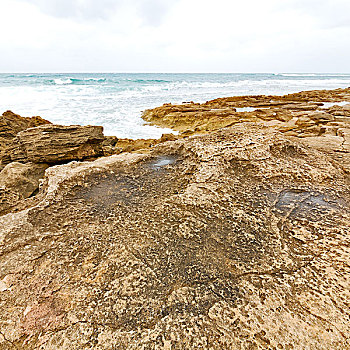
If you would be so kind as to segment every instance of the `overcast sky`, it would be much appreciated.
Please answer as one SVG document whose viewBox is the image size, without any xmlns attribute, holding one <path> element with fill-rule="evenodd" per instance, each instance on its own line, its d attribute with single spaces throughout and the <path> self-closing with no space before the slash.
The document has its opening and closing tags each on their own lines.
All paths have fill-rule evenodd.
<svg viewBox="0 0 350 350">
<path fill-rule="evenodd" d="M 159 0 L 0 0 L 0 72 L 333 72 L 350 72 L 350 0 Z"/>
</svg>

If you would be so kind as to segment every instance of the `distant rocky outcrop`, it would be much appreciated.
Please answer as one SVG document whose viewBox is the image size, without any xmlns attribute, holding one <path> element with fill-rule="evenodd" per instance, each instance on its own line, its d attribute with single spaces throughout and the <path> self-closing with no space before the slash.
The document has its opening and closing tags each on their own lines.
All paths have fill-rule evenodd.
<svg viewBox="0 0 350 350">
<path fill-rule="evenodd" d="M 308 91 L 282 96 L 240 96 L 216 99 L 202 104 L 190 102 L 179 105 L 167 104 L 144 112 L 143 117 L 146 121 L 163 127 L 167 127 L 180 132 L 180 136 L 204 134 L 228 127 L 245 123 L 257 123 L 274 129 L 289 137 L 297 139 L 310 146 L 328 153 L 333 159 L 338 160 L 350 174 L 350 148 L 348 138 L 350 132 L 350 88 L 344 89 L 313 91 Z M 336 105 L 327 108 L 323 105 L 330 102 Z M 348 104 L 341 106 L 336 104 L 349 102 Z"/>
</svg>

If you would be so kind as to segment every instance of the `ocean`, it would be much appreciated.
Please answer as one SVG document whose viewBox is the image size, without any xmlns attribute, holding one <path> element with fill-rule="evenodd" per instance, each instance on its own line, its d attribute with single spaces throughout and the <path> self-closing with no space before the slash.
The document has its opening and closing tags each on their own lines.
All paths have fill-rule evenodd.
<svg viewBox="0 0 350 350">
<path fill-rule="evenodd" d="M 0 113 L 9 110 L 26 117 L 37 115 L 58 124 L 103 125 L 105 135 L 114 135 L 121 138 L 158 138 L 164 133 L 172 131 L 148 125 L 140 118 L 143 110 L 159 106 L 165 103 L 181 103 L 186 101 L 203 102 L 216 98 L 238 95 L 272 94 L 279 95 L 306 90 L 343 88 L 350 87 L 350 74 L 213 74 L 138 73 L 67 73 L 63 74 L 0 74 Z"/>
</svg>

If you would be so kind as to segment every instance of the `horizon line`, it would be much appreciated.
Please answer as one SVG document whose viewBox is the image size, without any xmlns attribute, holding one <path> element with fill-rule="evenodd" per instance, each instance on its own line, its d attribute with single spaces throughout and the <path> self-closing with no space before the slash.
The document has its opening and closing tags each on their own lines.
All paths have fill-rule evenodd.
<svg viewBox="0 0 350 350">
<path fill-rule="evenodd" d="M 332 74 L 336 75 L 343 74 L 350 74 L 350 72 L 297 72 L 293 71 L 289 72 L 288 71 L 280 72 L 170 72 L 172 71 L 166 72 L 153 72 L 143 71 L 145 72 L 137 71 L 81 71 L 83 72 L 75 71 L 20 71 L 8 72 L 0 71 L 0 74 L 271 74 L 275 75 L 284 74 L 325 74 L 323 75 Z"/>
</svg>

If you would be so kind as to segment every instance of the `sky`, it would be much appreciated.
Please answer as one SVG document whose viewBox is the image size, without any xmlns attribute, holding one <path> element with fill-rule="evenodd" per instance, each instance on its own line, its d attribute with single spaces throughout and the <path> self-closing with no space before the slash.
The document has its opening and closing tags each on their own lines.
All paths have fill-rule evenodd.
<svg viewBox="0 0 350 350">
<path fill-rule="evenodd" d="M 350 73 L 350 0 L 191 0 L 0 0 L 0 72 L 233 72 L 272 72 L 291 72 Z"/>
</svg>

